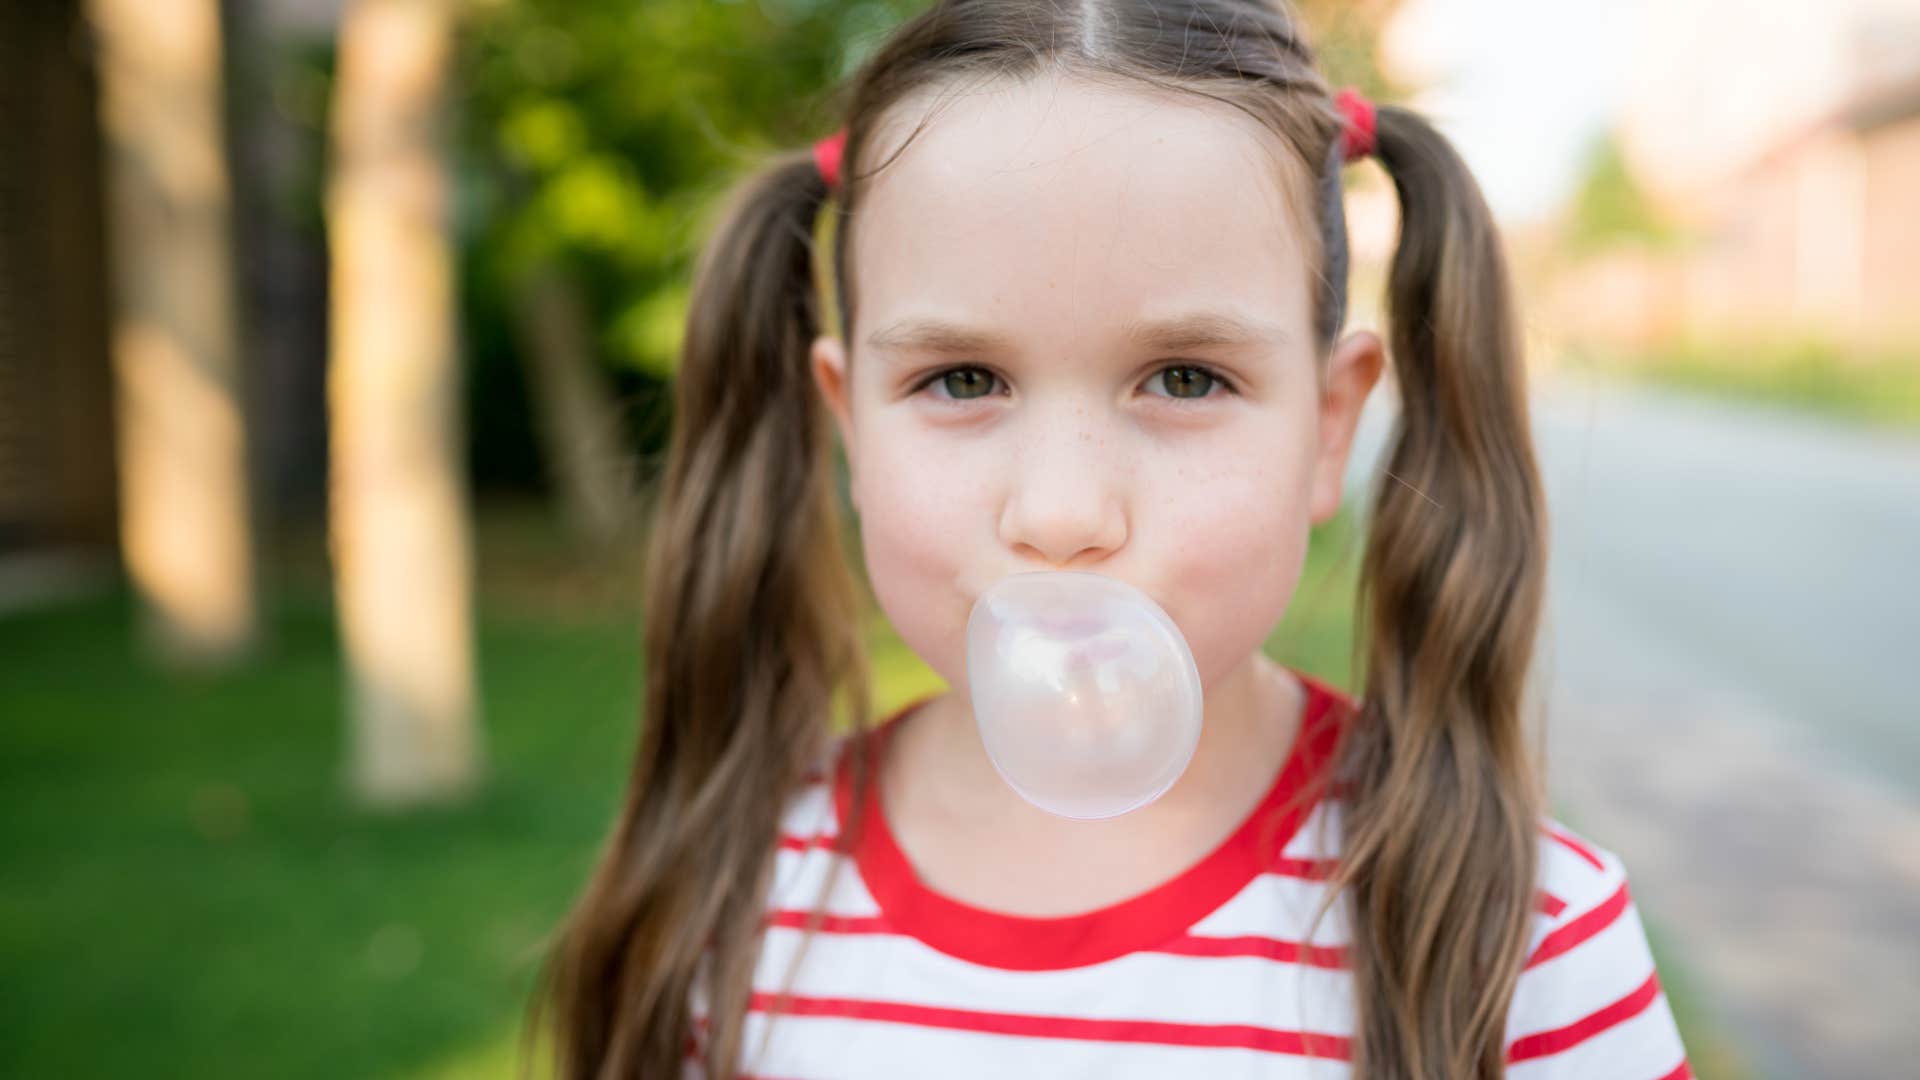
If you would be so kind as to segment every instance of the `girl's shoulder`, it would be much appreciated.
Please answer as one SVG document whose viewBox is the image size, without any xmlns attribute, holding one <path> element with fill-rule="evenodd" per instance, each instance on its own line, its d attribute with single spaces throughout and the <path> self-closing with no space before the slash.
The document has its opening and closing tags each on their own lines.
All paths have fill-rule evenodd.
<svg viewBox="0 0 1920 1080">
<path fill-rule="evenodd" d="M 1621 856 L 1550 817 L 1540 819 L 1538 916 L 1507 1019 L 1511 1076 L 1556 1076 L 1588 1067 L 1609 1073 L 1622 1069 L 1649 1076 L 1665 1076 L 1686 1057 Z"/>
<path fill-rule="evenodd" d="M 1559 923 L 1565 915 L 1617 905 L 1627 896 L 1627 870 L 1619 854 L 1580 834 L 1551 815 L 1540 818 L 1538 878 L 1540 882 L 1542 911 Z"/>
</svg>

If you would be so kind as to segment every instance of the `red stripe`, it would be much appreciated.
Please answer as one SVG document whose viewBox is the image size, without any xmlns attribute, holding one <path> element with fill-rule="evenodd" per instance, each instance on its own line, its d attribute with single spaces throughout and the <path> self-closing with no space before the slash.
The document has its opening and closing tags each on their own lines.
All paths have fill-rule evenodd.
<svg viewBox="0 0 1920 1080">
<path fill-rule="evenodd" d="M 1508 1064 L 1559 1053 L 1638 1015 L 1654 1001 L 1660 992 L 1657 971 L 1653 971 L 1637 989 L 1621 999 L 1583 1018 L 1565 1026 L 1524 1036 L 1509 1046 Z"/>
<path fill-rule="evenodd" d="M 1554 839 L 1560 842 L 1588 862 L 1596 869 L 1605 871 L 1606 867 L 1603 862 L 1591 848 L 1575 837 L 1561 829 L 1548 827 L 1544 830 Z"/>
<path fill-rule="evenodd" d="M 1269 937 L 1250 935 L 1227 937 L 1211 937 L 1183 935 L 1148 951 L 1176 955 L 1206 957 L 1253 957 L 1339 970 L 1348 967 L 1347 950 L 1345 946 L 1318 946 Z"/>
<path fill-rule="evenodd" d="M 1255 935 L 1216 937 L 1187 934 L 1142 952 L 1211 958 L 1254 957 L 1340 970 L 1347 967 L 1347 949 L 1343 946 L 1314 946 L 1287 940 Z M 828 916 L 824 917 L 820 927 L 821 932 L 850 935 L 901 934 L 880 916 Z M 790 929 L 804 929 L 810 912 L 794 909 L 777 909 L 767 915 L 763 924 Z"/>
<path fill-rule="evenodd" d="M 828 933 L 851 934 L 898 934 L 879 916 L 850 916 L 824 915 L 819 930 Z M 769 913 L 763 920 L 763 925 L 770 925 L 790 929 L 805 929 L 811 912 L 794 909 L 777 909 Z"/>
<path fill-rule="evenodd" d="M 1282 857 L 1275 859 L 1268 872 L 1284 877 L 1319 881 L 1329 879 L 1338 864 L 1336 859 L 1320 858 Z M 814 848 L 833 849 L 838 840 L 837 835 L 821 834 L 806 836 L 783 834 L 779 838 L 779 849 L 803 853 Z M 1538 893 L 1540 909 L 1548 915 L 1557 917 L 1566 906 L 1565 902 L 1547 891 L 1541 889 Z"/>
<path fill-rule="evenodd" d="M 784 1014 L 857 1019 L 1004 1035 L 1177 1046 L 1249 1049 L 1300 1056 L 1346 1060 L 1351 1052 L 1348 1037 L 1235 1024 L 1212 1025 L 1140 1020 L 1098 1019 L 975 1011 L 883 1001 L 792 996 L 784 999 Z M 755 1012 L 772 1012 L 777 999 L 773 993 L 755 992 L 748 1007 Z"/>
<path fill-rule="evenodd" d="M 1692 1076 L 1688 1062 L 1683 1058 L 1682 1062 L 1672 1071 L 1658 1079 L 1660 1080 L 1691 1080 Z"/>
<path fill-rule="evenodd" d="M 1313 880 L 1324 880 L 1330 878 L 1337 865 L 1337 860 L 1328 858 L 1317 859 L 1311 858 L 1285 857 L 1281 856 L 1272 861 L 1270 872 L 1280 876 Z"/>
<path fill-rule="evenodd" d="M 1277 857 L 1267 872 L 1283 877 L 1316 880 L 1328 880 L 1337 866 L 1337 860 L 1327 858 Z M 833 849 L 838 839 L 837 835 L 819 834 L 804 836 L 783 833 L 779 838 L 779 849 L 803 853 L 814 848 Z"/>
<path fill-rule="evenodd" d="M 1608 928 L 1627 908 L 1629 901 L 1628 885 L 1623 881 L 1619 888 L 1607 900 L 1547 935 L 1526 962 L 1525 968 L 1531 968 L 1568 951 Z"/>
</svg>

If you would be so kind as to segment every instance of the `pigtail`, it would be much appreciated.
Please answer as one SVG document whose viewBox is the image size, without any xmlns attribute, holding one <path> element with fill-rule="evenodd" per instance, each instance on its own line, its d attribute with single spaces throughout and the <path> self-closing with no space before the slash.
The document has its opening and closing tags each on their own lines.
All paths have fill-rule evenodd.
<svg viewBox="0 0 1920 1080">
<path fill-rule="evenodd" d="M 558 1073 L 570 1078 L 679 1075 L 694 1036 L 691 996 L 703 991 L 711 1004 L 704 1042 L 709 1075 L 734 1074 L 782 809 L 825 750 L 836 691 L 865 687 L 854 584 L 839 539 L 828 416 L 809 379 L 805 354 L 820 325 L 813 286 L 811 224 L 828 194 L 809 154 L 786 155 L 740 187 L 698 263 L 675 393 L 674 426 L 646 549 L 643 714 L 625 804 L 587 888 L 561 930 L 544 972 L 530 1031 L 551 1011 Z M 864 692 L 851 692 L 854 725 L 864 727 Z"/>
<path fill-rule="evenodd" d="M 1353 1050 L 1357 1074 L 1372 1077 L 1499 1077 L 1505 1068 L 1504 1024 L 1529 938 L 1544 795 L 1526 735 L 1523 695 L 1542 601 L 1548 528 L 1527 415 L 1522 352 L 1500 237 L 1478 187 L 1450 144 L 1413 111 L 1379 107 L 1377 155 L 1396 186 L 1402 219 L 1387 292 L 1387 320 L 1401 408 L 1371 512 L 1360 586 L 1356 671 L 1364 671 L 1364 694 L 1337 768 L 1349 786 L 1340 882 L 1351 885 L 1356 989 L 1364 1006 Z"/>
</svg>

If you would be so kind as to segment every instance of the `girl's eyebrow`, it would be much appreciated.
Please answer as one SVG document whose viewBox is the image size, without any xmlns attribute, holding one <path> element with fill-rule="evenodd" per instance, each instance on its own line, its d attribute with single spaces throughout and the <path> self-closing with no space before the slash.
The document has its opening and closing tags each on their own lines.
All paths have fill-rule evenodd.
<svg viewBox="0 0 1920 1080">
<path fill-rule="evenodd" d="M 1289 336 L 1276 326 L 1224 312 L 1198 311 L 1161 319 L 1135 319 L 1124 328 L 1124 336 L 1136 345 L 1156 350 L 1173 351 L 1212 346 L 1281 346 Z M 955 355 L 1004 354 L 1016 351 L 1013 339 L 1001 333 L 928 317 L 902 319 L 869 335 L 867 345 L 880 350 L 904 350 Z"/>
</svg>

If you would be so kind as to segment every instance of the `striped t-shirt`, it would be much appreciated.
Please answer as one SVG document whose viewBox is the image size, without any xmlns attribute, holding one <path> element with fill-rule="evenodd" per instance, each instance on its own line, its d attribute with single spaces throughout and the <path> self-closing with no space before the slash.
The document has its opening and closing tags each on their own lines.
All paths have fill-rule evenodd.
<svg viewBox="0 0 1920 1080">
<path fill-rule="evenodd" d="M 1287 801 L 1328 762 L 1340 719 L 1352 714 L 1349 697 L 1294 669 L 1309 695 L 1293 749 L 1263 800 L 1228 839 L 1176 877 L 1140 895 L 1091 912 L 1063 917 L 1017 916 L 970 906 L 922 885 L 872 797 L 852 852 L 841 851 L 839 824 L 849 813 L 852 786 L 844 759 L 836 755 L 787 806 L 742 1049 L 742 1075 L 767 1080 L 818 1078 L 1075 1077 L 1348 1078 L 1353 1017 L 1342 904 L 1331 907 L 1306 939 L 1337 846 L 1337 801 L 1288 812 Z M 1510 1077 L 1655 1079 L 1691 1076 L 1620 858 L 1547 817 L 1540 826 L 1540 886 L 1530 952 L 1511 1004 L 1506 1030 Z M 787 975 L 824 876 L 835 861 L 846 859 L 824 907 L 826 916 L 789 985 Z M 705 995 L 697 986 L 686 1076 L 702 1077 Z M 878 732 L 882 738 L 924 698 L 888 716 Z"/>
</svg>

